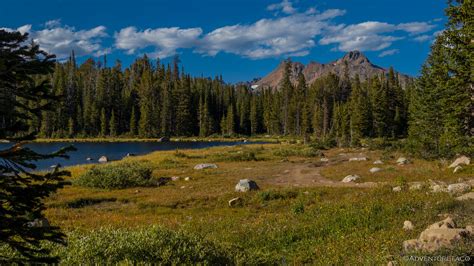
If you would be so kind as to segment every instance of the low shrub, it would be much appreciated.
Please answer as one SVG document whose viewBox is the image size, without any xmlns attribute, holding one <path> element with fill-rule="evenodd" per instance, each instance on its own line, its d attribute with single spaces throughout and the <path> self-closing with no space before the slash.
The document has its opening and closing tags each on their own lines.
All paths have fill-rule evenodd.
<svg viewBox="0 0 474 266">
<path fill-rule="evenodd" d="M 288 148 L 281 148 L 273 152 L 275 156 L 284 157 L 294 156 L 307 157 L 318 157 L 322 155 L 322 152 L 318 149 L 311 146 L 294 146 L 296 147 Z"/>
<path fill-rule="evenodd" d="M 44 247 L 52 250 L 52 255 L 57 256 L 61 259 L 60 264 L 69 265 L 132 265 L 148 263 L 163 265 L 192 265 L 196 264 L 205 265 L 231 265 L 236 264 L 235 260 L 241 256 L 229 252 L 224 248 L 197 236 L 173 231 L 156 226 L 140 229 L 119 229 L 103 228 L 87 232 L 79 231 L 74 231 L 68 234 L 68 246 L 53 244 L 44 244 Z M 10 261 L 14 258 L 20 260 L 22 256 L 3 245 L 0 248 L 2 255 Z"/>
<path fill-rule="evenodd" d="M 86 187 L 108 189 L 120 189 L 132 187 L 143 187 L 156 185 L 156 181 L 152 177 L 152 169 L 148 161 L 139 161 L 137 162 L 122 162 L 104 165 L 96 165 L 87 171 L 78 178 L 75 183 L 78 185 Z"/>
<path fill-rule="evenodd" d="M 215 155 L 215 160 L 218 161 L 240 162 L 251 161 L 259 161 L 263 159 L 257 157 L 257 154 L 260 152 L 255 149 L 251 149 L 253 150 L 244 150 L 236 152 L 234 151 L 223 153 L 219 153 Z"/>
<path fill-rule="evenodd" d="M 107 202 L 115 202 L 118 200 L 115 198 L 80 198 L 73 200 L 66 203 L 65 206 L 68 208 L 81 208 Z"/>
</svg>

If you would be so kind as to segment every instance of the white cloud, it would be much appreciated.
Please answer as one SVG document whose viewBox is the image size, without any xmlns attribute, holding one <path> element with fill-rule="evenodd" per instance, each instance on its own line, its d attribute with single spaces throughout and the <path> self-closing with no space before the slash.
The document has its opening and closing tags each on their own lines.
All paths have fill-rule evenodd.
<svg viewBox="0 0 474 266">
<path fill-rule="evenodd" d="M 391 46 L 393 42 L 404 39 L 408 33 L 410 35 L 426 32 L 431 30 L 434 26 L 425 22 L 417 22 L 403 23 L 396 25 L 383 22 L 371 21 L 350 25 L 340 25 L 333 27 L 329 27 L 320 41 L 322 45 L 336 44 L 337 46 L 336 50 L 345 51 L 357 50 L 364 51 L 379 51 L 387 48 Z"/>
<path fill-rule="evenodd" d="M 50 20 L 48 21 L 44 24 L 46 28 L 51 28 L 60 27 L 61 25 L 61 21 L 60 19 L 56 19 L 54 20 Z"/>
<path fill-rule="evenodd" d="M 107 36 L 106 29 L 104 26 L 100 26 L 87 30 L 77 30 L 73 27 L 66 26 L 62 26 L 59 20 L 53 20 L 45 23 L 45 28 L 41 30 L 33 30 L 31 24 L 24 25 L 14 30 L 23 33 L 29 33 L 29 36 L 34 42 L 39 44 L 41 49 L 51 54 L 55 54 L 58 59 L 63 59 L 68 57 L 74 49 L 74 51 L 77 56 L 93 55 L 103 54 L 111 50 L 108 48 L 103 48 L 101 44 L 103 38 Z M 0 28 L 9 31 L 14 31 L 13 29 L 7 28 Z"/>
<path fill-rule="evenodd" d="M 199 37 L 202 33 L 202 28 L 197 28 L 181 29 L 177 27 L 167 28 L 147 29 L 141 32 L 134 27 L 126 27 L 115 34 L 115 46 L 120 49 L 126 50 L 128 54 L 132 54 L 139 50 L 149 47 L 153 47 L 155 49 L 152 56 L 163 57 L 167 57 L 175 54 L 177 49 L 184 48 L 190 48 L 196 45 Z"/>
<path fill-rule="evenodd" d="M 411 34 L 419 34 L 424 33 L 430 31 L 437 26 L 430 24 L 426 22 L 411 22 L 409 23 L 404 23 L 398 24 L 396 28 L 399 30 L 401 30 L 407 32 Z"/>
<path fill-rule="evenodd" d="M 327 20 L 342 15 L 346 12 L 342 10 L 328 10 L 322 13 L 316 14 L 311 12 L 272 19 L 262 19 L 250 25 L 243 25 L 239 24 L 230 26 L 221 27 L 205 35 L 197 49 L 197 52 L 213 56 L 221 52 L 231 53 L 254 59 L 283 56 L 284 55 L 302 56 L 308 54 L 310 49 L 316 45 L 314 38 L 321 33 L 323 29 L 329 25 Z"/>
<path fill-rule="evenodd" d="M 57 25 L 58 24 L 48 24 L 52 27 L 41 30 L 31 32 L 30 36 L 35 42 L 39 44 L 42 49 L 50 53 L 56 54 L 59 59 L 68 57 L 73 50 L 77 56 L 81 56 L 100 54 L 107 50 L 103 48 L 101 44 L 102 38 L 107 36 L 106 29 L 104 26 L 100 26 L 87 30 L 77 30 L 73 27 Z"/>
<path fill-rule="evenodd" d="M 19 32 L 23 34 L 25 33 L 29 33 L 31 30 L 32 26 L 31 24 L 28 24 L 24 25 L 15 29 L 4 27 L 0 27 L 0 30 L 4 30 L 8 32 L 18 31 Z"/>
<path fill-rule="evenodd" d="M 286 14 L 293 14 L 297 12 L 297 11 L 293 6 L 292 2 L 288 0 L 283 0 L 282 2 L 274 4 L 269 5 L 267 8 L 268 11 L 280 11 Z"/>
<path fill-rule="evenodd" d="M 430 35 L 420 35 L 416 37 L 412 40 L 419 42 L 423 42 L 431 40 L 434 37 Z"/>
<path fill-rule="evenodd" d="M 377 56 L 381 57 L 384 57 L 394 55 L 399 53 L 399 50 L 397 49 L 390 49 L 392 50 L 388 50 L 384 51 Z"/>
</svg>

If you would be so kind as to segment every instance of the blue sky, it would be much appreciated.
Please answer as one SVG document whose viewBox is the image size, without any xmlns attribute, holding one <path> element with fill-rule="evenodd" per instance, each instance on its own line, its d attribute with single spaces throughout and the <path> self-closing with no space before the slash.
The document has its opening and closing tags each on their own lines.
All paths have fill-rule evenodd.
<svg viewBox="0 0 474 266">
<path fill-rule="evenodd" d="M 161 57 L 166 63 L 177 52 L 186 70 L 194 75 L 214 76 L 221 74 L 227 82 L 245 81 L 265 75 L 275 68 L 281 60 L 290 57 L 305 64 L 311 61 L 326 63 L 341 57 L 349 50 L 361 50 L 376 64 L 385 67 L 393 66 L 401 72 L 416 76 L 428 53 L 431 43 L 446 21 L 443 10 L 447 3 L 443 0 L 370 0 L 259 0 L 215 0 L 185 1 L 137 0 L 131 1 L 113 0 L 3 0 L 0 9 L 0 28 L 26 32 L 46 50 L 64 59 L 73 48 L 80 61 L 107 53 L 108 63 L 120 59 L 126 67 L 137 57 L 146 53 L 153 57 Z"/>
</svg>

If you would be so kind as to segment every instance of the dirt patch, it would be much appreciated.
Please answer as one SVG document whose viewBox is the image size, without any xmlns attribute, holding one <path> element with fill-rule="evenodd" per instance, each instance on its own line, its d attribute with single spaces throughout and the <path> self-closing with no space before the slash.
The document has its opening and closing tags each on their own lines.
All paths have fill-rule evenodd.
<svg viewBox="0 0 474 266">
<path fill-rule="evenodd" d="M 377 186 L 377 183 L 373 182 L 357 183 L 343 183 L 325 178 L 321 173 L 321 169 L 330 165 L 334 165 L 340 163 L 340 161 L 326 163 L 320 162 L 296 162 L 288 166 L 285 170 L 278 174 L 277 174 L 266 180 L 269 184 L 288 187 L 315 187 L 319 186 L 330 187 L 359 187 L 364 188 Z"/>
</svg>

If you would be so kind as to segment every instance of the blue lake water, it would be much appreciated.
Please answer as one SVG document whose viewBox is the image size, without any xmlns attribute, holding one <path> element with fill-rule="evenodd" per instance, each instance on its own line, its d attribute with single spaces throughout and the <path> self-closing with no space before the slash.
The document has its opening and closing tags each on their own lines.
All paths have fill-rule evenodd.
<svg viewBox="0 0 474 266">
<path fill-rule="evenodd" d="M 108 157 L 109 161 L 119 160 L 123 158 L 129 153 L 136 155 L 141 155 L 157 151 L 163 151 L 180 149 L 199 149 L 218 146 L 232 146 L 246 144 L 254 144 L 259 142 L 249 142 L 245 143 L 241 141 L 227 142 L 214 141 L 208 142 L 176 142 L 171 142 L 63 142 L 41 143 L 32 143 L 25 145 L 38 153 L 46 154 L 56 151 L 65 146 L 72 145 L 78 150 L 68 153 L 71 159 L 55 158 L 36 162 L 37 170 L 42 170 L 49 169 L 51 165 L 60 164 L 66 166 L 85 164 L 98 163 L 98 159 L 102 156 Z M 11 146 L 11 144 L 5 143 L 0 143 L 0 150 Z M 90 162 L 86 158 L 91 158 Z"/>
</svg>

